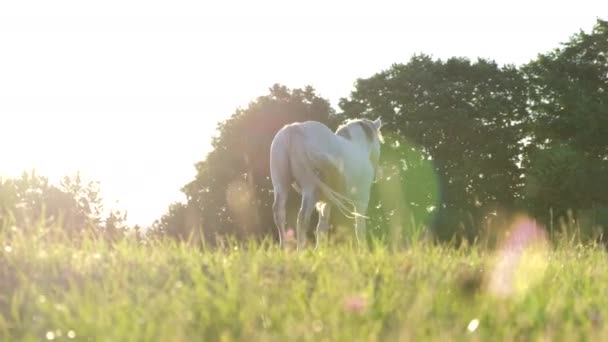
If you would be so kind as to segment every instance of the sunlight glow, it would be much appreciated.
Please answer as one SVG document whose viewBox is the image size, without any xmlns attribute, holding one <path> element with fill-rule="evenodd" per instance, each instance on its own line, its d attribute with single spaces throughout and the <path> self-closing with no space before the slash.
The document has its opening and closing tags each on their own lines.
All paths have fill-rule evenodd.
<svg viewBox="0 0 608 342">
<path fill-rule="evenodd" d="M 475 319 L 471 320 L 467 327 L 467 330 L 471 333 L 475 331 L 478 327 L 479 325 L 479 321 L 478 319 Z"/>
<path fill-rule="evenodd" d="M 393 153 L 404 159 L 396 160 L 387 156 L 387 164 L 383 168 L 386 175 L 383 181 L 378 183 L 381 205 L 392 210 L 388 215 L 390 230 L 390 239 L 394 244 L 404 239 L 417 237 L 422 229 L 427 229 L 432 226 L 433 221 L 437 213 L 436 209 L 440 204 L 440 197 L 441 191 L 439 179 L 433 162 L 426 157 L 420 148 L 402 138 L 400 145 Z M 406 183 L 406 191 L 399 185 Z M 406 231 L 403 227 L 409 227 Z M 398 155 L 395 151 L 399 151 Z"/>
<path fill-rule="evenodd" d="M 521 299 L 531 289 L 542 281 L 548 264 L 549 245 L 544 228 L 537 226 L 536 222 L 525 216 L 521 216 L 516 219 L 508 230 L 506 237 L 496 256 L 495 264 L 493 265 L 489 280 L 489 292 L 500 297 L 513 297 Z"/>
<path fill-rule="evenodd" d="M 217 122 L 231 115 L 236 108 L 265 93 L 272 84 L 281 83 L 293 88 L 312 85 L 335 105 L 340 97 L 347 96 L 357 78 L 370 76 L 394 63 L 407 61 L 412 54 L 422 52 L 442 58 L 458 56 L 495 58 L 498 63 L 525 63 L 538 53 L 548 51 L 580 29 L 589 30 L 598 15 L 608 13 L 608 2 L 581 0 L 575 6 L 547 1 L 532 2 L 521 0 L 492 4 L 479 0 L 457 1 L 310 1 L 300 6 L 272 0 L 199 2 L 191 1 L 105 1 L 99 3 L 72 1 L 5 1 L 0 4 L 0 144 L 0 177 L 13 177 L 33 168 L 56 183 L 61 177 L 80 171 L 87 178 L 99 181 L 107 206 L 127 209 L 129 223 L 147 225 L 164 213 L 171 202 L 185 200 L 179 189 L 195 177 L 194 163 L 204 158 Z"/>
</svg>

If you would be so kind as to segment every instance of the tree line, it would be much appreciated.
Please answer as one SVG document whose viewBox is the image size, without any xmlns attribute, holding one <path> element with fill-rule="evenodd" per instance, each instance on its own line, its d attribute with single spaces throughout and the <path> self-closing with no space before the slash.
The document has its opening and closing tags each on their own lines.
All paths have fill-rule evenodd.
<svg viewBox="0 0 608 342">
<path fill-rule="evenodd" d="M 39 228 L 55 228 L 49 233 L 62 238 L 66 237 L 72 240 L 77 240 L 86 235 L 113 242 L 128 235 L 140 238 L 142 231 L 140 226 L 129 227 L 126 222 L 126 212 L 114 209 L 110 210 L 104 210 L 98 182 L 88 181 L 83 180 L 80 175 L 66 176 L 56 185 L 51 184 L 47 178 L 38 174 L 33 170 L 29 172 L 24 172 L 20 177 L 9 179 L 0 179 L 0 229 L 15 230 L 28 234 L 39 234 Z"/>
<path fill-rule="evenodd" d="M 473 239 L 518 212 L 526 213 L 551 230 L 564 226 L 576 226 L 588 238 L 601 238 L 608 224 L 608 146 L 608 22 L 598 18 L 591 32 L 577 32 L 565 43 L 522 66 L 500 65 L 491 60 L 454 57 L 444 60 L 421 54 L 413 56 L 407 63 L 396 64 L 368 78 L 357 80 L 350 96 L 340 99 L 337 110 L 311 87 L 290 89 L 283 85 L 274 85 L 267 94 L 259 97 L 218 125 L 211 151 L 196 166 L 196 177 L 182 188 L 187 198 L 186 203 L 173 203 L 148 231 L 152 235 L 168 236 L 184 240 L 193 238 L 213 244 L 220 235 L 239 238 L 276 236 L 272 215 L 272 188 L 269 177 L 269 147 L 275 133 L 284 125 L 296 121 L 317 120 L 334 129 L 347 118 L 382 118 L 384 139 L 381 161 L 384 176 L 374 185 L 370 209 L 370 234 L 385 238 L 396 227 L 408 235 L 420 227 L 441 241 L 455 238 Z M 293 193 L 288 204 L 293 223 L 300 198 Z M 348 226 L 348 220 L 336 214 L 332 221 L 335 227 Z"/>
</svg>

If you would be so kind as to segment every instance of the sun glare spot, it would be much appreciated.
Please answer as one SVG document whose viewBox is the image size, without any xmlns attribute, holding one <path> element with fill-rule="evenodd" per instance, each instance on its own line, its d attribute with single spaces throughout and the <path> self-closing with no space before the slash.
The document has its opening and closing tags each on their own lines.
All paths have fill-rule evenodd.
<svg viewBox="0 0 608 342">
<path fill-rule="evenodd" d="M 536 222 L 525 216 L 522 216 L 515 220 L 508 232 L 507 238 L 503 243 L 496 256 L 495 264 L 490 274 L 489 285 L 490 292 L 498 296 L 506 297 L 511 296 L 522 297 L 532 288 L 541 282 L 548 264 L 548 244 L 545 232 L 542 227 L 537 227 Z"/>
<path fill-rule="evenodd" d="M 392 137 L 392 141 L 399 140 L 399 158 L 387 157 L 383 166 L 389 174 L 378 185 L 379 198 L 385 215 L 388 219 L 389 230 L 392 243 L 397 244 L 404 242 L 412 236 L 414 232 L 423 227 L 429 228 L 437 214 L 440 203 L 440 184 L 438 175 L 433 162 L 427 159 L 427 154 L 423 148 L 398 137 Z"/>
<path fill-rule="evenodd" d="M 479 320 L 475 318 L 476 319 L 471 320 L 468 325 L 467 328 L 467 330 L 471 333 L 475 331 L 479 326 Z"/>
<path fill-rule="evenodd" d="M 254 187 L 244 180 L 237 179 L 229 184 L 226 190 L 226 200 L 229 211 L 237 221 L 240 228 L 245 232 L 251 232 L 256 230 L 260 221 L 259 212 L 256 202 L 257 198 Z M 222 211 L 226 211 L 226 209 L 222 207 Z"/>
<path fill-rule="evenodd" d="M 46 339 L 49 340 L 54 340 L 55 338 L 55 333 L 52 331 L 47 331 L 46 335 Z"/>
<path fill-rule="evenodd" d="M 76 335 L 75 331 L 71 330 L 70 329 L 67 333 L 67 337 L 71 339 L 73 339 L 77 336 Z"/>
<path fill-rule="evenodd" d="M 5 252 L 10 253 L 12 252 L 12 247 L 9 245 L 5 245 L 4 248 Z"/>
</svg>

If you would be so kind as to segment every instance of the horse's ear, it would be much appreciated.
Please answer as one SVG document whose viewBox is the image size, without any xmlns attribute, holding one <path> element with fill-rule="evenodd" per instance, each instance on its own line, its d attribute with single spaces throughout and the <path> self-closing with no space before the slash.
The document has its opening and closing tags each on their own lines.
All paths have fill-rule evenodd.
<svg viewBox="0 0 608 342">
<path fill-rule="evenodd" d="M 379 130 L 380 130 L 382 126 L 382 122 L 380 117 L 379 117 L 374 121 L 373 122 L 373 123 L 376 129 Z"/>
</svg>

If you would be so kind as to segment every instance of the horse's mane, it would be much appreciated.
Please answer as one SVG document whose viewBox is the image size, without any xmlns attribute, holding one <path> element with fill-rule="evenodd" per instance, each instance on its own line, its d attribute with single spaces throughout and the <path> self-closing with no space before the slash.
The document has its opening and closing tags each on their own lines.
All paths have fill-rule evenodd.
<svg viewBox="0 0 608 342">
<path fill-rule="evenodd" d="M 377 135 L 381 143 L 383 140 L 381 133 L 373 128 L 373 123 L 366 119 L 348 119 L 342 124 L 338 127 L 335 134 L 343 137 L 349 140 L 353 139 L 352 138 L 349 128 L 354 124 L 359 124 L 362 129 L 365 133 L 367 138 L 372 143 L 374 139 L 374 135 Z"/>
</svg>

